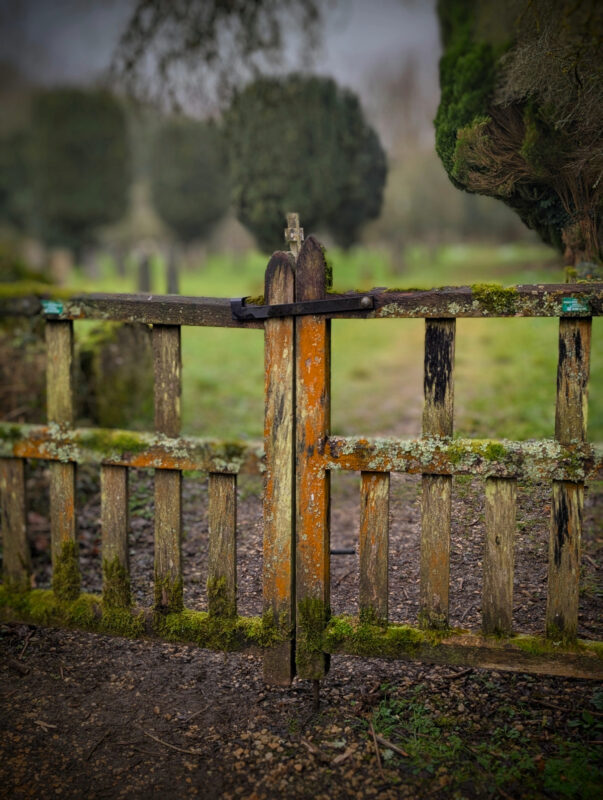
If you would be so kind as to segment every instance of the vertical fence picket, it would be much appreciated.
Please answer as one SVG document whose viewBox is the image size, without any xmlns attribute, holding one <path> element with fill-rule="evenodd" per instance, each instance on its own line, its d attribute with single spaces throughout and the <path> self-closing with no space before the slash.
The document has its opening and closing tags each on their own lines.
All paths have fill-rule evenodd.
<svg viewBox="0 0 603 800">
<path fill-rule="evenodd" d="M 128 471 L 126 467 L 107 465 L 102 465 L 101 470 L 101 513 L 102 547 L 103 602 L 107 608 L 130 607 L 131 601 L 128 545 L 129 512 L 128 507 Z"/>
<path fill-rule="evenodd" d="M 301 678 L 318 680 L 328 671 L 328 656 L 321 650 L 320 639 L 330 612 L 330 476 L 324 465 L 322 450 L 330 428 L 330 321 L 318 315 L 303 315 L 296 319 L 296 608 L 296 668 Z M 296 268 L 295 289 L 296 301 L 323 299 L 326 293 L 326 264 L 321 246 L 314 237 L 308 237 L 302 245 Z"/>
<path fill-rule="evenodd" d="M 549 548 L 548 587 L 546 617 L 546 633 L 554 638 L 574 639 L 577 632 L 578 614 L 580 562 L 580 547 L 584 490 L 584 482 L 554 481 Z M 585 441 L 587 424 L 587 397 L 590 360 L 591 318 L 561 318 L 559 328 L 559 355 L 557 377 L 557 393 L 555 438 L 563 444 Z"/>
<path fill-rule="evenodd" d="M 80 577 L 77 548 L 75 502 L 75 483 L 76 465 L 72 462 L 50 462 L 50 485 L 51 550 L 53 572 L 52 585 L 55 593 L 60 600 L 71 600 L 78 596 L 80 589 Z M 72 428 L 74 421 L 73 380 L 73 325 L 71 321 L 53 321 L 46 321 L 47 369 L 47 420 L 64 428 Z"/>
<path fill-rule="evenodd" d="M 420 569 L 420 600 L 419 621 L 422 627 L 445 628 L 448 623 L 451 501 L 452 477 L 444 475 L 422 475 L 422 523 Z M 426 319 L 425 342 L 423 436 L 452 436 L 454 395 L 453 377 L 456 319 Z"/>
<path fill-rule="evenodd" d="M 210 615 L 221 617 L 235 617 L 236 611 L 236 475 L 228 474 L 211 473 L 209 477 L 209 561 L 207 586 L 208 596 L 208 608 Z"/>
<path fill-rule="evenodd" d="M 0 459 L 0 516 L 3 541 L 3 580 L 10 587 L 19 590 L 30 588 L 31 562 L 26 531 L 26 501 L 24 467 L 24 460 L 15 458 Z"/>
<path fill-rule="evenodd" d="M 369 622 L 386 623 L 388 618 L 388 550 L 389 528 L 389 499 L 390 477 L 389 473 L 370 472 L 361 472 L 361 512 L 359 554 L 360 567 L 359 600 L 360 618 Z"/>
<path fill-rule="evenodd" d="M 155 477 L 155 609 L 163 611 L 176 611 L 182 609 L 183 599 L 181 552 L 182 504 L 182 476 L 179 470 L 156 469 Z M 153 325 L 155 428 L 156 432 L 169 437 L 177 437 L 180 431 L 181 361 L 181 335 L 179 326 L 163 325 Z"/>
<path fill-rule="evenodd" d="M 485 634 L 510 634 L 512 629 L 513 591 L 514 543 L 516 524 L 516 481 L 512 479 L 498 479 L 488 478 L 486 482 L 486 535 L 483 565 L 482 608 L 482 627 Z"/>
<path fill-rule="evenodd" d="M 263 562 L 263 592 L 264 612 L 271 614 L 273 624 L 283 630 L 292 631 L 295 623 L 295 480 L 294 476 L 295 438 L 294 380 L 295 361 L 294 318 L 267 319 L 264 326 L 265 390 L 264 446 L 265 450 Z M 268 264 L 265 280 L 265 303 L 270 304 L 289 303 L 294 301 L 294 285 L 293 258 L 283 253 L 275 253 Z M 294 675 L 294 642 L 290 637 L 264 653 L 264 677 L 267 682 L 279 685 L 289 685 Z"/>
</svg>

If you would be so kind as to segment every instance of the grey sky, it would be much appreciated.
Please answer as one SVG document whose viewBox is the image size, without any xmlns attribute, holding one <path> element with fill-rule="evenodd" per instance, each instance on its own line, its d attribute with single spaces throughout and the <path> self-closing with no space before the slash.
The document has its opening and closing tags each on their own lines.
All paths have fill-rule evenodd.
<svg viewBox="0 0 603 800">
<path fill-rule="evenodd" d="M 399 73 L 406 59 L 414 58 L 419 92 L 424 99 L 424 120 L 431 120 L 437 101 L 437 63 L 439 55 L 439 42 L 434 0 L 339 0 L 333 4 L 325 3 L 326 12 L 322 47 L 314 58 L 313 69 L 320 74 L 331 75 L 340 83 L 359 92 L 370 115 L 377 119 L 384 116 L 378 105 L 374 85 L 385 75 Z M 99 78 L 109 65 L 114 48 L 134 6 L 134 0 L 0 0 L 0 60 L 12 61 L 34 83 L 87 83 Z"/>
</svg>

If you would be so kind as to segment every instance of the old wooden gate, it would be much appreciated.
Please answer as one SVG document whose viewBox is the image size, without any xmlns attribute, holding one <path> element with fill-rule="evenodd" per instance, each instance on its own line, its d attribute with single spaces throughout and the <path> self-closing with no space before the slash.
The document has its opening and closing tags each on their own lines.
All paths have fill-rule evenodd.
<svg viewBox="0 0 603 800">
<path fill-rule="evenodd" d="M 254 645 L 263 648 L 266 680 L 286 685 L 295 674 L 312 680 L 324 677 L 332 652 L 601 678 L 603 674 L 603 644 L 576 639 L 584 481 L 601 473 L 602 455 L 586 442 L 586 406 L 592 316 L 603 311 L 603 284 L 456 288 L 428 291 L 374 291 L 336 295 L 328 291 L 324 251 L 312 236 L 302 243 L 296 226 L 289 229 L 293 253 L 275 253 L 267 265 L 264 305 L 210 298 L 88 294 L 60 299 L 22 294 L 0 300 L 0 313 L 46 318 L 48 424 L 43 426 L 0 424 L 0 503 L 2 512 L 3 568 L 0 603 L 2 617 L 132 636 L 158 636 L 224 650 Z M 456 317 L 560 317 L 555 440 L 525 442 L 453 439 L 453 379 Z M 351 317 L 368 320 L 397 317 L 426 318 L 423 435 L 415 441 L 330 436 L 330 319 Z M 180 437 L 180 331 L 182 324 L 263 329 L 265 342 L 265 445 Z M 155 378 L 155 429 L 154 433 L 74 428 L 73 383 L 73 321 L 81 318 L 152 324 Z M 548 562 L 548 599 L 541 637 L 513 631 L 513 553 L 517 480 L 551 481 L 553 494 Z M 449 557 L 452 476 L 473 474 L 485 478 L 486 513 L 481 632 L 450 629 L 448 625 Z M 419 617 L 415 626 L 388 623 L 388 578 L 389 479 L 391 471 L 422 474 L 422 518 Z M 332 470 L 352 470 L 361 473 L 359 617 L 330 616 L 329 476 Z M 236 475 L 242 470 L 264 471 L 263 617 L 240 617 L 236 605 Z M 181 549 L 181 475 L 188 468 L 209 472 L 209 541 L 208 612 L 183 608 Z M 146 609 L 132 607 L 129 587 L 127 470 L 133 467 L 155 470 L 155 526 L 154 607 Z M 80 593 L 75 502 L 75 464 L 99 463 L 101 476 L 103 595 Z M 50 461 L 52 589 L 31 589 L 24 473 L 25 458 Z"/>
</svg>

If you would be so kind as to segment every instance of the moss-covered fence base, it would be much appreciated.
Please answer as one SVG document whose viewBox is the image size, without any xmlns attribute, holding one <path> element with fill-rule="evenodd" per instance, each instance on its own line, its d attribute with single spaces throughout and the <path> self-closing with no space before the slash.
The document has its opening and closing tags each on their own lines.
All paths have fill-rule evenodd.
<svg viewBox="0 0 603 800">
<path fill-rule="evenodd" d="M 75 628 L 86 631 L 121 636 L 129 638 L 158 638 L 195 644 L 200 647 L 225 651 L 245 649 L 250 647 L 267 648 L 283 640 L 283 634 L 273 623 L 272 616 L 222 618 L 208 613 L 188 610 L 165 614 L 148 609 L 106 607 L 100 595 L 82 594 L 75 600 L 62 602 L 52 590 L 37 589 L 25 592 L 14 592 L 0 585 L 0 620 L 28 622 L 51 627 Z"/>
<path fill-rule="evenodd" d="M 466 666 L 603 680 L 603 643 L 580 640 L 570 645 L 541 637 L 522 634 L 504 638 L 485 636 L 460 630 L 428 631 L 397 624 L 382 626 L 362 622 L 355 617 L 332 617 L 322 635 L 322 651 L 326 653 L 403 660 L 457 666 Z M 149 609 L 107 608 L 99 595 L 82 594 L 75 600 L 61 602 L 52 590 L 12 591 L 0 585 L 0 620 L 26 622 L 53 627 L 63 627 L 130 638 L 155 638 L 194 644 L 203 648 L 225 651 L 232 651 L 250 648 L 269 648 L 287 639 L 287 633 L 274 625 L 272 616 L 225 618 L 187 609 L 173 613 L 156 613 Z"/>
</svg>

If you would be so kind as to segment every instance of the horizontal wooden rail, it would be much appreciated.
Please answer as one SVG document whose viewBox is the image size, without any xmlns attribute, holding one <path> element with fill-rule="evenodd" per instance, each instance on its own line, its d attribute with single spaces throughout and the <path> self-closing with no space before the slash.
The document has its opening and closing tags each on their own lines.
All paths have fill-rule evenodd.
<svg viewBox="0 0 603 800">
<path fill-rule="evenodd" d="M 582 443 L 563 445 L 553 440 L 522 441 L 430 438 L 414 440 L 403 440 L 392 438 L 374 439 L 332 436 L 325 443 L 325 468 L 332 469 L 442 475 L 472 475 L 484 477 L 513 478 L 538 481 L 594 479 L 603 476 L 603 447 Z"/>
<path fill-rule="evenodd" d="M 229 441 L 188 437 L 169 438 L 163 435 L 113 429 L 85 428 L 62 430 L 58 425 L 19 425 L 0 423 L 0 457 L 32 458 L 53 461 L 102 464 L 129 467 L 176 470 L 198 470 L 206 472 L 235 474 L 241 472 L 256 474 L 262 471 L 263 448 L 260 442 Z"/>
<path fill-rule="evenodd" d="M 329 298 L 374 297 L 374 309 L 367 311 L 345 311 L 326 314 L 324 318 L 392 318 L 399 317 L 422 318 L 493 317 L 576 317 L 602 316 L 603 312 L 603 283 L 575 284 L 522 285 L 506 288 L 493 284 L 486 284 L 425 290 L 375 288 L 367 292 L 328 293 Z M 219 298 L 153 295 L 145 294 L 72 294 L 63 290 L 54 295 L 52 287 L 41 287 L 34 292 L 26 285 L 21 293 L 17 287 L 8 294 L 0 295 L 0 316 L 42 316 L 57 320 L 106 320 L 152 324 L 248 328 L 263 328 L 263 321 L 239 321 L 233 318 L 229 298 Z"/>
</svg>

